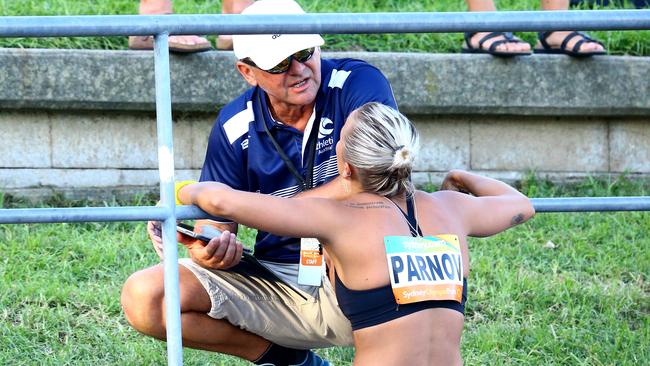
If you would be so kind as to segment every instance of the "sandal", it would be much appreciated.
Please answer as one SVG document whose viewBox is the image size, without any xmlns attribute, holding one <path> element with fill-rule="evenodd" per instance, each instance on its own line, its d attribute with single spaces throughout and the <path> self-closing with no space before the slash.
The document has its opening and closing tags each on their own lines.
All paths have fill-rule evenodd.
<svg viewBox="0 0 650 366">
<path fill-rule="evenodd" d="M 169 48 L 170 52 L 183 53 L 189 53 L 206 51 L 212 49 L 210 42 L 204 38 L 201 42 L 194 44 L 188 44 L 174 41 L 175 36 L 169 36 Z M 153 46 L 154 36 L 129 36 L 128 43 L 128 48 L 132 50 L 153 50 L 154 44 Z"/>
<path fill-rule="evenodd" d="M 471 43 L 471 38 L 479 32 L 466 32 L 464 35 L 465 44 L 460 51 L 463 53 L 470 53 L 477 54 L 481 53 L 490 54 L 495 56 L 506 57 L 528 55 L 532 52 L 520 51 L 500 51 L 495 49 L 500 45 L 507 43 L 525 43 L 518 38 L 513 36 L 512 32 L 490 32 L 479 40 L 478 47 L 473 47 Z M 500 36 L 504 37 L 504 39 L 495 41 L 487 49 L 483 48 L 483 44 L 490 39 Z"/>
<path fill-rule="evenodd" d="M 547 43 L 547 39 L 554 31 L 548 31 L 544 32 L 539 32 L 538 35 L 539 43 L 542 47 L 535 47 L 534 52 L 544 54 L 565 54 L 574 57 L 588 57 L 596 55 L 605 55 L 607 50 L 597 51 L 579 51 L 582 44 L 587 43 L 596 43 L 604 46 L 602 42 L 591 38 L 584 33 L 575 31 L 572 32 L 567 35 L 562 42 L 559 48 L 553 47 Z M 581 37 L 581 39 L 576 42 L 571 49 L 568 49 L 569 42 L 576 37 Z"/>
</svg>

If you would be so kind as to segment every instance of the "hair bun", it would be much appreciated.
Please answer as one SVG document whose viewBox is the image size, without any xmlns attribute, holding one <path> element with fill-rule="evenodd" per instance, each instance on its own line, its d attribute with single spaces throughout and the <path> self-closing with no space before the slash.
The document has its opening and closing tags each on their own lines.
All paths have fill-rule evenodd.
<svg viewBox="0 0 650 366">
<path fill-rule="evenodd" d="M 413 161 L 413 157 L 409 149 L 402 145 L 395 150 L 393 158 L 393 164 L 392 164 L 394 168 L 399 168 L 409 164 Z"/>
<path fill-rule="evenodd" d="M 349 117 L 356 121 L 346 137 L 342 158 L 359 170 L 358 178 L 365 192 L 373 193 L 382 196 L 391 197 L 406 192 L 412 192 L 414 188 L 410 178 L 419 148 L 419 138 L 414 126 L 405 116 L 395 109 L 377 102 L 372 102 L 363 105 L 354 111 Z"/>
</svg>

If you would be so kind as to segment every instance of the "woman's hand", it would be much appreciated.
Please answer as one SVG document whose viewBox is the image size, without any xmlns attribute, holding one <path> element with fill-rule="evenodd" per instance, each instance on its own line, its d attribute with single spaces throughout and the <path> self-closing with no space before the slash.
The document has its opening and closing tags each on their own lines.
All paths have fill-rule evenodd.
<svg viewBox="0 0 650 366">
<path fill-rule="evenodd" d="M 462 177 L 465 172 L 461 170 L 450 170 L 445 177 L 441 185 L 440 190 L 447 190 L 454 191 L 467 194 L 471 193 L 463 181 Z"/>
</svg>

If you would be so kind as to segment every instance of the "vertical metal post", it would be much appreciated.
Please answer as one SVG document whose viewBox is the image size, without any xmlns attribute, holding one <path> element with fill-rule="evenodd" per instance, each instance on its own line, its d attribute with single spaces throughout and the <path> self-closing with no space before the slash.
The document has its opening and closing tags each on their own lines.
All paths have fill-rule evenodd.
<svg viewBox="0 0 650 366">
<path fill-rule="evenodd" d="M 162 235 L 164 251 L 164 279 L 168 365 L 182 365 L 182 340 L 180 310 L 180 298 L 177 243 L 176 242 L 176 222 L 174 188 L 174 170 L 171 104 L 171 94 L 168 39 L 169 34 L 165 32 L 156 35 L 154 45 L 156 108 L 161 203 L 164 207 L 168 207 L 170 215 L 164 220 L 162 227 Z"/>
</svg>

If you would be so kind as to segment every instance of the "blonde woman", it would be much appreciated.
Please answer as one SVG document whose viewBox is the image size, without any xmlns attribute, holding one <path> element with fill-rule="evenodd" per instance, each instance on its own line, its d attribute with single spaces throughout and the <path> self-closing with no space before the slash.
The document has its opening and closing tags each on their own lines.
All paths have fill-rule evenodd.
<svg viewBox="0 0 650 366">
<path fill-rule="evenodd" d="M 460 345 L 469 270 L 468 236 L 490 236 L 525 221 L 534 215 L 534 209 L 526 197 L 513 188 L 501 182 L 459 170 L 451 171 L 443 182 L 443 191 L 428 193 L 414 189 L 410 178 L 419 144 L 417 131 L 407 118 L 394 109 L 378 103 L 369 103 L 354 111 L 347 120 L 336 148 L 340 182 L 349 196 L 342 200 L 319 198 L 283 198 L 234 190 L 220 183 L 204 182 L 185 186 L 179 190 L 178 197 L 184 204 L 195 204 L 211 214 L 279 235 L 317 238 L 323 245 L 331 259 L 330 270 L 339 304 L 351 323 L 356 351 L 354 365 L 461 365 Z"/>
</svg>

